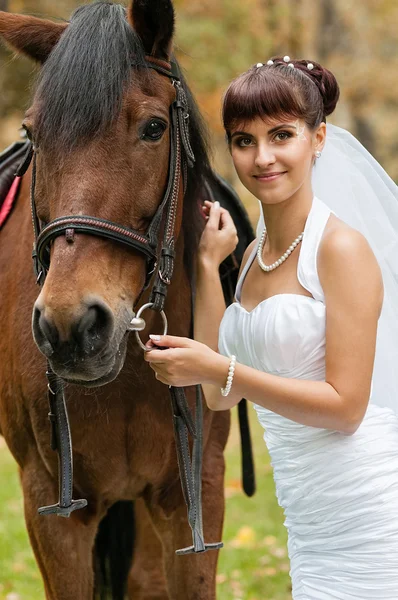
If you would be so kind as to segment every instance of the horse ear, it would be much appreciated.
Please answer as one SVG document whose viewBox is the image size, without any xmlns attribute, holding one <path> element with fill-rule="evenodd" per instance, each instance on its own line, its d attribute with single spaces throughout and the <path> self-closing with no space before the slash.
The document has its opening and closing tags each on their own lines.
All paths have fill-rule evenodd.
<svg viewBox="0 0 398 600">
<path fill-rule="evenodd" d="M 174 10 L 171 0 L 133 0 L 128 9 L 128 18 L 130 23 L 142 41 L 145 51 L 149 55 L 164 59 L 169 60 L 172 52 L 172 47 L 174 31 Z"/>
<path fill-rule="evenodd" d="M 0 11 L 0 37 L 9 45 L 16 50 L 41 63 L 44 63 L 64 32 L 68 25 L 67 23 L 58 23 L 29 16 L 14 14 Z"/>
</svg>

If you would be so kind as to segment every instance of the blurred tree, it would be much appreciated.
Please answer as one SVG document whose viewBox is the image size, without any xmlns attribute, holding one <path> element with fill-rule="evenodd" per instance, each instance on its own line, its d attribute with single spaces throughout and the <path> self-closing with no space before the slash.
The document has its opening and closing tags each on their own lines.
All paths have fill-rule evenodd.
<svg viewBox="0 0 398 600">
<path fill-rule="evenodd" d="M 176 12 L 176 52 L 211 129 L 217 167 L 232 181 L 234 176 L 226 147 L 220 118 L 222 94 L 231 80 L 254 63 L 266 61 L 272 55 L 285 55 L 319 61 L 336 74 L 342 93 L 337 109 L 331 120 L 351 130 L 379 159 L 391 175 L 398 180 L 398 164 L 395 159 L 398 135 L 398 121 L 396 117 L 398 102 L 398 40 L 396 34 L 398 19 L 398 2 L 393 0 L 274 0 L 194 0 L 174 0 Z M 8 50 L 0 49 L 0 114 L 2 121 L 0 132 L 0 147 L 15 138 L 18 124 L 29 100 L 30 86 L 35 69 L 26 59 L 15 59 Z M 49 17 L 67 18 L 80 3 L 73 0 L 37 0 L 0 0 L 0 6 L 13 12 L 26 12 Z"/>
</svg>

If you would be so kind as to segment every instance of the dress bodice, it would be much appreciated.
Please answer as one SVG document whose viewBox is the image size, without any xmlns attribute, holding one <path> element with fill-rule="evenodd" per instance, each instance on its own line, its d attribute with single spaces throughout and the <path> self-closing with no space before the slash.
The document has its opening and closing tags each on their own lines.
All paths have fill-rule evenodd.
<svg viewBox="0 0 398 600">
<path fill-rule="evenodd" d="M 272 296 L 262 301 L 251 311 L 247 311 L 240 303 L 241 288 L 247 273 L 256 257 L 257 248 L 256 244 L 241 274 L 236 291 L 236 302 L 227 308 L 220 327 L 219 340 L 219 348 L 221 353 L 227 356 L 236 355 L 238 362 L 263 371 L 288 377 L 319 380 L 323 380 L 325 376 L 325 325 L 326 311 L 324 301 L 324 296 L 318 275 L 316 262 L 318 249 L 325 227 L 331 212 L 329 208 L 315 197 L 306 223 L 298 261 L 297 276 L 301 285 L 311 293 L 311 297 L 300 294 L 283 293 Z"/>
<path fill-rule="evenodd" d="M 325 378 L 325 307 L 323 303 L 311 297 L 295 294 L 278 294 L 263 301 L 249 312 L 237 301 L 228 308 L 221 324 L 219 346 L 221 352 L 227 356 L 236 355 L 238 362 L 269 373 L 289 377 L 320 380 Z"/>
</svg>

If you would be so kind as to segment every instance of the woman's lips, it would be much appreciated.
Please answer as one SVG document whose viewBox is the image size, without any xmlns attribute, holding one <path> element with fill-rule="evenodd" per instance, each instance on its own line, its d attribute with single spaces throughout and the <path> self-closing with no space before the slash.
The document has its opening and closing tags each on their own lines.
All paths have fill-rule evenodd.
<svg viewBox="0 0 398 600">
<path fill-rule="evenodd" d="M 258 181 L 263 182 L 270 182 L 275 180 L 282 176 L 282 175 L 286 173 L 287 172 L 274 172 L 276 173 L 271 173 L 267 175 L 254 175 L 254 176 Z"/>
</svg>

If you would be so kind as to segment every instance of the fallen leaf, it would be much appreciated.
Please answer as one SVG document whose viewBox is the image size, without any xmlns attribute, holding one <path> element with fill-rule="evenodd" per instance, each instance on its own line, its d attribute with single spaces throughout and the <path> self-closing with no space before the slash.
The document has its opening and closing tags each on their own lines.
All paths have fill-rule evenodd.
<svg viewBox="0 0 398 600">
<path fill-rule="evenodd" d="M 230 545 L 233 547 L 251 547 L 255 544 L 256 540 L 256 533 L 254 529 L 248 526 L 244 526 L 239 529 L 237 534 L 233 540 L 231 540 Z"/>
</svg>

